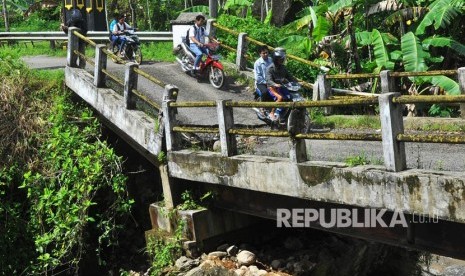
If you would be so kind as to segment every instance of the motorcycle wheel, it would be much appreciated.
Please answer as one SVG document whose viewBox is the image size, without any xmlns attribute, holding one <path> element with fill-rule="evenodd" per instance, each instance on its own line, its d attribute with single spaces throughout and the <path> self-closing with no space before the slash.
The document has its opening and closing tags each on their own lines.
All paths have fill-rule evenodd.
<svg viewBox="0 0 465 276">
<path fill-rule="evenodd" d="M 224 71 L 216 67 L 213 67 L 213 65 L 209 71 L 209 80 L 212 86 L 216 88 L 216 89 L 220 89 L 224 84 L 225 74 L 224 76 Z"/>
<path fill-rule="evenodd" d="M 133 49 L 133 61 L 138 64 L 140 65 L 142 62 L 142 53 L 140 48 L 138 47 Z"/>
</svg>

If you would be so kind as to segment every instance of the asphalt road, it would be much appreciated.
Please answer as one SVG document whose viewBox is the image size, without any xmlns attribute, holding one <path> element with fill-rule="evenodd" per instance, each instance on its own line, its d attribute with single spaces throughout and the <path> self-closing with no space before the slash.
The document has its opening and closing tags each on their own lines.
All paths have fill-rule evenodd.
<svg viewBox="0 0 465 276">
<path fill-rule="evenodd" d="M 225 87 L 220 90 L 214 88 L 205 80 L 200 82 L 183 72 L 177 63 L 155 62 L 145 62 L 140 68 L 166 83 L 176 85 L 179 89 L 178 101 L 209 101 L 222 99 L 243 100 L 252 100 L 251 92 L 247 92 L 245 87 L 235 83 L 234 79 L 227 77 Z M 406 143 L 407 164 L 408 168 L 418 168 L 432 170 L 440 170 L 464 172 L 465 168 L 465 145 L 441 144 Z M 372 164 L 382 164 L 383 162 L 381 142 L 346 141 L 306 140 L 309 160 L 343 162 L 350 157 L 364 156 Z M 240 137 L 241 152 L 260 155 L 280 156 L 287 156 L 289 149 L 289 142 L 286 138 L 254 137 L 246 138 Z M 179 120 L 184 123 L 209 125 L 210 124 L 217 124 L 216 108 L 185 108 L 179 110 Z M 40 56 L 22 58 L 31 68 L 42 69 L 50 69 L 63 68 L 66 62 L 65 58 Z M 139 77 L 138 89 L 145 93 L 152 99 L 160 103 L 164 88 L 154 85 L 143 77 Z M 258 125 L 262 124 L 255 116 L 254 112 L 248 108 L 235 108 L 234 113 L 235 124 Z M 108 65 L 109 70 L 121 76 L 124 74 L 124 65 L 115 64 L 109 60 Z"/>
</svg>

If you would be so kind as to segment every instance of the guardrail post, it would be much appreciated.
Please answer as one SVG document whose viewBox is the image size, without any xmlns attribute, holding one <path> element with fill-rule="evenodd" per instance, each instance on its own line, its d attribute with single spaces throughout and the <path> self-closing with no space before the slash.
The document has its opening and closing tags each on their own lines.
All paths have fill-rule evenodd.
<svg viewBox="0 0 465 276">
<path fill-rule="evenodd" d="M 465 95 L 465 67 L 460 67 L 462 68 L 458 68 L 458 79 L 460 90 L 462 95 Z M 465 119 L 465 103 L 461 103 L 460 105 L 461 117 L 463 119 Z"/>
<path fill-rule="evenodd" d="M 394 92 L 395 88 L 394 87 L 394 81 L 392 77 L 390 75 L 391 70 L 384 70 L 380 72 L 381 86 L 381 93 L 387 93 Z"/>
<path fill-rule="evenodd" d="M 238 37 L 237 53 L 236 60 L 236 65 L 239 70 L 245 70 L 246 68 L 246 60 L 245 56 L 247 52 L 247 43 L 246 36 L 247 38 L 247 33 L 240 33 Z"/>
<path fill-rule="evenodd" d="M 125 101 L 126 109 L 134 109 L 135 107 L 135 101 L 132 90 L 137 88 L 138 76 L 135 72 L 134 69 L 139 67 L 136 63 L 130 62 L 126 64 L 125 74 L 124 89 L 124 97 Z"/>
<path fill-rule="evenodd" d="M 305 121 L 305 109 L 296 109 L 291 111 L 288 120 L 288 128 L 287 126 L 288 131 L 291 135 L 291 146 L 289 156 L 291 161 L 297 163 L 308 161 L 305 139 L 295 139 L 294 136 L 299 133 L 305 127 L 302 125 Z"/>
<path fill-rule="evenodd" d="M 106 49 L 106 45 L 102 44 L 98 44 L 97 46 L 96 44 L 95 62 L 94 73 L 94 85 L 97 87 L 104 87 L 106 82 L 106 76 L 102 71 L 102 69 L 106 69 L 107 67 L 107 54 L 103 52 L 103 49 Z"/>
<path fill-rule="evenodd" d="M 236 155 L 237 153 L 237 145 L 235 136 L 228 133 L 229 129 L 233 129 L 234 125 L 233 108 L 226 106 L 226 102 L 231 102 L 231 100 L 217 100 L 217 108 L 219 127 L 221 147 L 221 151 L 222 155 L 226 157 Z"/>
<path fill-rule="evenodd" d="M 332 91 L 330 80 L 326 78 L 326 74 L 319 74 L 317 78 L 318 86 L 318 94 L 319 100 L 327 100 L 331 97 Z M 324 107 L 324 114 L 327 115 L 331 114 L 332 110 L 332 107 Z"/>
<path fill-rule="evenodd" d="M 72 67 L 77 67 L 77 60 L 78 56 L 74 51 L 79 49 L 79 39 L 78 37 L 74 35 L 74 31 L 78 30 L 80 29 L 75 27 L 71 27 L 68 29 L 68 33 L 67 60 L 67 66 Z"/>
<path fill-rule="evenodd" d="M 400 93 L 384 93 L 379 96 L 379 102 L 380 114 L 383 151 L 385 166 L 387 170 L 397 172 L 406 169 L 406 158 L 404 142 L 397 141 L 397 135 L 404 132 L 402 112 L 402 108 L 400 104 L 393 103 L 393 98 L 400 96 Z"/>
<path fill-rule="evenodd" d="M 177 143 L 177 139 L 174 132 L 172 130 L 174 126 L 176 126 L 177 122 L 176 117 L 177 109 L 169 106 L 170 102 L 175 102 L 178 92 L 178 87 L 171 85 L 166 85 L 162 104 L 163 118 L 164 127 L 165 133 L 166 144 L 166 148 L 168 152 L 174 150 L 176 150 L 179 143 Z"/>
<path fill-rule="evenodd" d="M 214 24 L 216 21 L 216 19 L 208 19 L 207 21 L 206 28 L 206 32 L 212 37 L 216 37 L 216 29 L 214 25 Z M 208 37 L 204 38 L 209 41 L 205 41 L 207 42 L 210 42 Z"/>
</svg>

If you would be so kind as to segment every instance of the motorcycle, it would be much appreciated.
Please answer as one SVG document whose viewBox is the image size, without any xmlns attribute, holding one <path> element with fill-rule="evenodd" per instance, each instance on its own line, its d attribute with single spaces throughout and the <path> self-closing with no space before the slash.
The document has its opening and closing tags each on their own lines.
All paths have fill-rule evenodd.
<svg viewBox="0 0 465 276">
<path fill-rule="evenodd" d="M 123 50 L 124 56 L 120 58 L 122 58 L 135 63 L 140 64 L 142 63 L 142 54 L 140 46 L 140 40 L 136 34 L 135 33 L 134 29 L 128 29 L 130 30 L 125 30 L 124 35 L 125 39 L 126 37 L 126 42 Z M 116 55 L 118 55 L 119 47 L 118 48 L 118 43 L 111 43 L 110 41 L 110 48 L 112 52 Z M 113 58 L 113 62 L 117 62 L 117 60 Z"/>
<path fill-rule="evenodd" d="M 204 45 L 209 49 L 206 59 L 200 63 L 200 68 L 197 73 L 193 77 L 201 77 L 205 78 L 208 77 L 209 81 L 214 88 L 220 89 L 224 84 L 225 76 L 223 66 L 219 60 L 221 56 L 215 54 L 219 47 L 219 43 L 208 43 Z M 174 50 L 174 54 L 176 55 L 176 59 L 181 66 L 182 70 L 187 73 L 192 71 L 194 63 L 195 58 L 195 54 L 191 51 L 188 45 L 184 42 L 181 42 Z"/>
<path fill-rule="evenodd" d="M 270 115 L 271 108 L 264 108 L 260 109 L 256 108 L 252 108 L 255 112 L 258 119 L 264 122 L 273 129 L 278 129 L 287 128 L 290 132 L 299 133 L 309 133 L 311 126 L 311 120 L 307 108 L 301 109 L 278 108 L 274 111 L 279 114 L 279 118 L 276 120 L 271 120 Z M 302 87 L 299 83 L 295 82 L 288 82 L 283 85 L 287 90 L 283 89 L 280 90 L 284 102 L 300 102 L 306 100 L 300 92 Z M 294 117 L 300 118 L 304 118 L 304 120 L 295 120 Z M 256 92 L 259 96 L 261 94 L 257 87 Z M 305 114 L 300 114 L 301 111 Z"/>
</svg>

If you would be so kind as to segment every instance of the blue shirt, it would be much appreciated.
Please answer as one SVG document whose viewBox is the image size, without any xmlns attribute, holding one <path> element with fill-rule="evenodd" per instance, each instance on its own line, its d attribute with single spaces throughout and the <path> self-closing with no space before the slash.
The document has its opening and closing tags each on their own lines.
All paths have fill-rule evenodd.
<svg viewBox="0 0 465 276">
<path fill-rule="evenodd" d="M 266 84 L 266 69 L 270 64 L 271 66 L 272 60 L 269 56 L 267 60 L 264 60 L 261 56 L 254 64 L 254 73 L 255 83 L 258 84 Z"/>
</svg>

